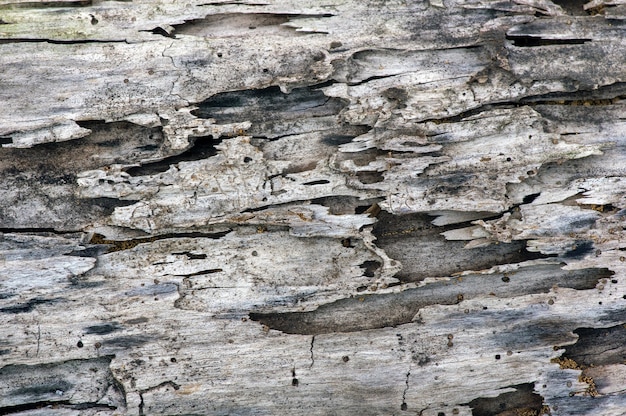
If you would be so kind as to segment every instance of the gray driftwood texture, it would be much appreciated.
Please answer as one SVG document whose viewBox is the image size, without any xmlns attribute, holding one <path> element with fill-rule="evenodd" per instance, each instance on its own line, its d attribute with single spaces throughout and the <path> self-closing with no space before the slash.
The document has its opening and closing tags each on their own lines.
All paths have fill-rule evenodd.
<svg viewBox="0 0 626 416">
<path fill-rule="evenodd" d="M 625 1 L 473 0 L 317 0 L 182 1 L 2 0 L 0 12 L 0 415 L 501 415 L 626 415 L 626 38 Z"/>
</svg>

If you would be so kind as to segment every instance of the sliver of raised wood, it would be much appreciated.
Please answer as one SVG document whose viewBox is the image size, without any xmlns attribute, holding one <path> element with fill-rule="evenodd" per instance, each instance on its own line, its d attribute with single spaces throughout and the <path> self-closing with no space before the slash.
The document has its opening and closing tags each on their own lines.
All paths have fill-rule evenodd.
<svg viewBox="0 0 626 416">
<path fill-rule="evenodd" d="M 623 415 L 625 396 L 626 254 L 624 219 L 626 204 L 626 27 L 623 1 L 380 1 L 299 2 L 295 1 L 0 1 L 0 415 L 314 414 L 516 415 Z"/>
</svg>

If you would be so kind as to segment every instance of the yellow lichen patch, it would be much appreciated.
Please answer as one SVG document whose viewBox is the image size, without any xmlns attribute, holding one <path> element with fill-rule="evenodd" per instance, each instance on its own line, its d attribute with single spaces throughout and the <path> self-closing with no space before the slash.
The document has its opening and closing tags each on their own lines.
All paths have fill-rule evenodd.
<svg viewBox="0 0 626 416">
<path fill-rule="evenodd" d="M 556 357 L 558 358 L 552 358 L 551 362 L 559 364 L 560 368 L 563 369 L 575 369 L 579 370 L 580 366 L 573 360 L 569 358 Z"/>
<path fill-rule="evenodd" d="M 611 204 L 606 204 L 602 205 L 596 204 L 579 204 L 580 207 L 584 209 L 589 209 L 602 213 L 613 213 L 617 211 L 613 205 Z"/>
<path fill-rule="evenodd" d="M 589 386 L 585 389 L 584 394 L 593 397 L 599 396 L 595 383 L 592 377 L 585 375 L 584 368 L 576 362 L 569 358 L 559 357 L 551 360 L 552 363 L 558 363 L 561 369 L 568 369 L 583 370 L 578 378 L 579 382 L 585 383 Z"/>
<path fill-rule="evenodd" d="M 118 251 L 125 250 L 133 248 L 142 243 L 148 242 L 152 242 L 163 237 L 154 237 L 144 238 L 129 240 L 123 240 L 119 241 L 115 240 L 109 240 L 105 239 L 103 235 L 99 234 L 95 234 L 90 241 L 90 244 L 103 244 L 112 246 L 108 249 L 107 253 Z"/>
<path fill-rule="evenodd" d="M 584 370 L 583 373 L 579 376 L 578 380 L 581 382 L 586 383 L 588 386 L 586 390 L 585 391 L 585 395 L 588 395 L 592 397 L 596 397 L 600 395 L 595 384 L 595 382 L 592 377 L 585 375 Z"/>
<path fill-rule="evenodd" d="M 603 205 L 591 205 L 591 209 L 600 212 L 604 212 L 607 208 L 607 206 Z"/>
<path fill-rule="evenodd" d="M 544 405 L 540 410 L 524 407 L 526 408 L 520 408 L 512 409 L 501 412 L 496 415 L 499 416 L 534 416 L 551 415 L 549 407 Z"/>
<path fill-rule="evenodd" d="M 543 405 L 541 411 L 540 410 L 540 415 L 551 415 L 550 407 L 546 405 Z"/>
</svg>

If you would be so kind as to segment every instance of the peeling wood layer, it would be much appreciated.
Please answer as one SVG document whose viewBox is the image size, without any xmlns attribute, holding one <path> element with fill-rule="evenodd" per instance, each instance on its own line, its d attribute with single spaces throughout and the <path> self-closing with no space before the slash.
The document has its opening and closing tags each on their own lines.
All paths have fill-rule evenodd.
<svg viewBox="0 0 626 416">
<path fill-rule="evenodd" d="M 537 415 L 621 415 L 626 406 L 623 340 L 626 321 L 626 239 L 625 10 L 620 1 L 440 1 L 394 2 L 196 1 L 60 1 L 0 0 L 0 415 L 302 414 Z"/>
</svg>

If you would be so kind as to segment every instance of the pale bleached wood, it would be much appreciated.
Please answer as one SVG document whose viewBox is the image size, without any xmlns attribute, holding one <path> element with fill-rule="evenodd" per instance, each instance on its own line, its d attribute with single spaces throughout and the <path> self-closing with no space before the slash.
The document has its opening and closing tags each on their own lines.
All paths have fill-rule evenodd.
<svg viewBox="0 0 626 416">
<path fill-rule="evenodd" d="M 622 327 L 626 322 L 626 237 L 624 230 L 626 168 L 624 102 L 626 82 L 622 2 L 591 1 L 584 7 L 546 0 L 377 2 L 221 1 L 0 1 L 0 413 L 19 415 L 261 415 L 514 415 L 623 415 L 625 406 Z"/>
</svg>

